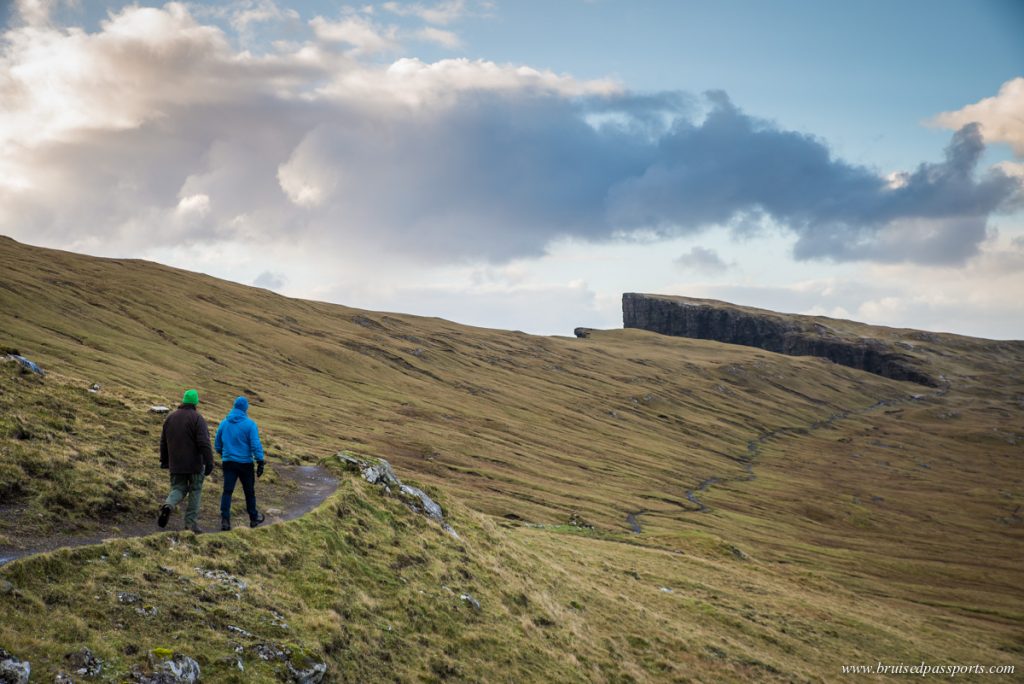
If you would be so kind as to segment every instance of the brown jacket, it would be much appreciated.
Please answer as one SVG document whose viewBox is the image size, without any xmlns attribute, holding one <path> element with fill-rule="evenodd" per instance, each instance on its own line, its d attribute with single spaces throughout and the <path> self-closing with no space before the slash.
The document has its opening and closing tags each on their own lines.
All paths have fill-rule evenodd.
<svg viewBox="0 0 1024 684">
<path fill-rule="evenodd" d="M 172 474 L 195 474 L 206 471 L 211 471 L 213 467 L 213 456 L 207 424 L 195 406 L 183 404 L 169 415 L 163 425 L 160 447 L 160 468 L 169 468 Z"/>
</svg>

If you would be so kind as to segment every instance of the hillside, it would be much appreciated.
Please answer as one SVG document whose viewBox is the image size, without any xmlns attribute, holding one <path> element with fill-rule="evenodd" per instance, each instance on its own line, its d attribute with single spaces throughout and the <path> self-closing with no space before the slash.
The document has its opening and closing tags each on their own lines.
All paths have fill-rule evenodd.
<svg viewBox="0 0 1024 684">
<path fill-rule="evenodd" d="M 29 537 L 151 520 L 164 483 L 155 452 L 161 419 L 146 411 L 151 404 L 173 404 L 185 386 L 198 386 L 206 418 L 219 421 L 238 393 L 249 395 L 273 462 L 322 464 L 337 471 L 342 485 L 318 510 L 296 521 L 223 535 L 172 533 L 30 558 L 0 567 L 11 600 L 0 603 L 0 645 L 50 677 L 65 666 L 64 656 L 87 645 L 121 676 L 160 646 L 192 653 L 216 681 L 274 679 L 283 665 L 245 654 L 245 677 L 237 670 L 229 623 L 262 638 L 283 639 L 328 665 L 330 677 L 391 680 L 826 681 L 837 678 L 841 665 L 901 662 L 1020 664 L 1024 643 L 1021 558 L 1024 524 L 1024 346 L 926 333 L 912 352 L 942 384 L 930 388 L 807 357 L 634 330 L 596 331 L 585 339 L 534 336 L 300 300 L 146 262 L 100 259 L 26 246 L 0 237 L 0 345 L 29 357 L 48 371 L 45 378 L 0 364 L 0 549 L 26 543 Z M 333 455 L 342 450 L 385 459 L 446 506 L 462 539 L 456 540 L 339 470 Z M 195 565 L 243 576 L 253 590 L 234 598 L 196 579 Z M 180 619 L 170 628 L 117 602 L 116 591 L 141 593 L 146 604 Z M 857 333 L 888 340 L 892 332 L 858 324 Z M 290 630 L 274 628 L 271 610 L 286 616 Z M 479 612 L 458 597 L 464 592 L 480 600 Z"/>
</svg>

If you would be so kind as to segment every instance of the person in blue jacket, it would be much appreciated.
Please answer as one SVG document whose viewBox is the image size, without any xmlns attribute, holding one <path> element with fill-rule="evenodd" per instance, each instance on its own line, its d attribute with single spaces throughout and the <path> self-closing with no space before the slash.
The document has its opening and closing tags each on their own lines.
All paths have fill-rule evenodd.
<svg viewBox="0 0 1024 684">
<path fill-rule="evenodd" d="M 221 499 L 221 529 L 226 531 L 231 529 L 231 512 L 232 495 L 237 481 L 241 481 L 250 520 L 250 527 L 256 527 L 266 519 L 256 508 L 255 479 L 263 475 L 265 463 L 264 453 L 259 437 L 257 424 L 247 414 L 249 402 L 243 395 L 235 399 L 233 408 L 219 425 L 215 439 L 215 451 L 221 456 L 224 479 L 223 493 Z"/>
</svg>

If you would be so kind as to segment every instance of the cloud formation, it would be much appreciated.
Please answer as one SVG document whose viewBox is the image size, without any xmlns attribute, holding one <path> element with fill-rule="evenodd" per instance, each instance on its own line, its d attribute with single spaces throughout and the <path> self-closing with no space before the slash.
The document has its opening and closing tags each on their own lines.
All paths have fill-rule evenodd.
<svg viewBox="0 0 1024 684">
<path fill-rule="evenodd" d="M 979 123 L 984 140 L 988 143 L 999 142 L 1009 144 L 1018 158 L 1024 158 L 1024 77 L 1017 77 L 1006 82 L 1001 86 L 997 95 L 986 98 L 955 111 L 941 113 L 935 117 L 933 123 L 939 126 L 956 130 L 971 123 Z"/>
<path fill-rule="evenodd" d="M 712 273 L 723 272 L 730 267 L 715 250 L 699 246 L 694 246 L 687 252 L 681 255 L 674 260 L 675 265 L 685 270 Z"/>
<path fill-rule="evenodd" d="M 263 54 L 237 49 L 222 28 L 203 24 L 186 5 L 172 2 L 161 8 L 125 7 L 93 33 L 38 24 L 11 28 L 3 35 L 0 64 L 0 232 L 72 246 L 101 242 L 133 247 L 237 241 L 268 245 L 284 241 L 349 253 L 385 253 L 428 262 L 501 261 L 542 254 L 550 241 L 566 236 L 602 241 L 637 232 L 668 237 L 695 233 L 712 226 L 769 218 L 792 234 L 797 258 L 959 264 L 976 252 L 992 215 L 1019 200 L 1022 180 L 997 169 L 979 173 L 983 133 L 971 122 L 956 131 L 943 161 L 889 177 L 833 157 L 824 141 L 753 118 L 719 92 L 699 98 L 679 93 L 635 94 L 608 80 L 587 81 L 530 67 L 459 58 L 430 63 L 407 57 L 381 66 L 362 58 L 398 48 L 396 36 L 359 15 L 312 19 L 304 40 L 276 43 Z M 463 2 L 391 7 L 442 26 L 467 10 Z M 252 4 L 252 22 L 275 21 L 271 4 Z M 35 13 L 31 0 L 20 0 L 23 13 Z"/>
</svg>

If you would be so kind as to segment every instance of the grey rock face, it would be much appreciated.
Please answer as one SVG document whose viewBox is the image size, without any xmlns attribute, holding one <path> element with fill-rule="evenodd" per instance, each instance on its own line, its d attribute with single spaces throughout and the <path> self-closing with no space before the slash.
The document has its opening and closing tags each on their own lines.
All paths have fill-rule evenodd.
<svg viewBox="0 0 1024 684">
<path fill-rule="evenodd" d="M 409 508 L 415 512 L 423 514 L 439 523 L 448 534 L 457 539 L 459 538 L 458 534 L 444 519 L 443 509 L 424 492 L 418 488 L 403 484 L 395 474 L 389 463 L 384 459 L 375 459 L 371 461 L 360 459 L 346 452 L 339 452 L 336 457 L 351 471 L 360 473 L 363 478 L 372 484 L 380 484 L 389 496 L 396 491 Z"/>
<path fill-rule="evenodd" d="M 70 654 L 66 656 L 66 661 L 68 666 L 76 675 L 89 678 L 98 677 L 102 672 L 104 663 L 87 648 L 81 650 Z"/>
<path fill-rule="evenodd" d="M 401 484 L 399 488 L 402 494 L 419 502 L 423 512 L 428 516 L 439 522 L 443 522 L 443 509 L 424 492 L 418 488 L 403 484 Z"/>
<path fill-rule="evenodd" d="M 327 665 L 323 662 L 318 662 L 308 658 L 305 662 L 298 666 L 289 661 L 287 665 L 289 679 L 296 684 L 317 684 L 323 680 L 327 670 Z"/>
<path fill-rule="evenodd" d="M 29 661 L 21 661 L 4 649 L 0 647 L 0 684 L 28 684 L 31 671 L 31 667 Z"/>
<path fill-rule="evenodd" d="M 898 380 L 910 381 L 929 386 L 939 386 L 938 381 L 916 367 L 913 358 L 878 340 L 843 336 L 822 325 L 768 314 L 762 315 L 712 303 L 664 299 L 636 293 L 625 293 L 622 300 L 624 327 L 642 329 L 667 335 L 711 340 L 754 347 L 789 355 L 822 357 L 839 364 Z"/>
<path fill-rule="evenodd" d="M 34 362 L 23 356 L 16 354 L 8 354 L 6 358 L 11 361 L 17 362 L 19 364 L 26 370 L 41 376 L 45 376 L 46 372 Z"/>
<path fill-rule="evenodd" d="M 471 595 L 463 593 L 459 598 L 463 601 L 470 605 L 473 609 L 478 611 L 481 610 L 481 605 L 478 600 Z"/>
<path fill-rule="evenodd" d="M 193 659 L 176 652 L 171 658 L 160 658 L 150 653 L 150 663 L 153 669 L 153 674 L 144 674 L 136 673 L 135 680 L 141 684 L 195 684 L 200 681 L 201 672 L 199 664 Z"/>
</svg>

